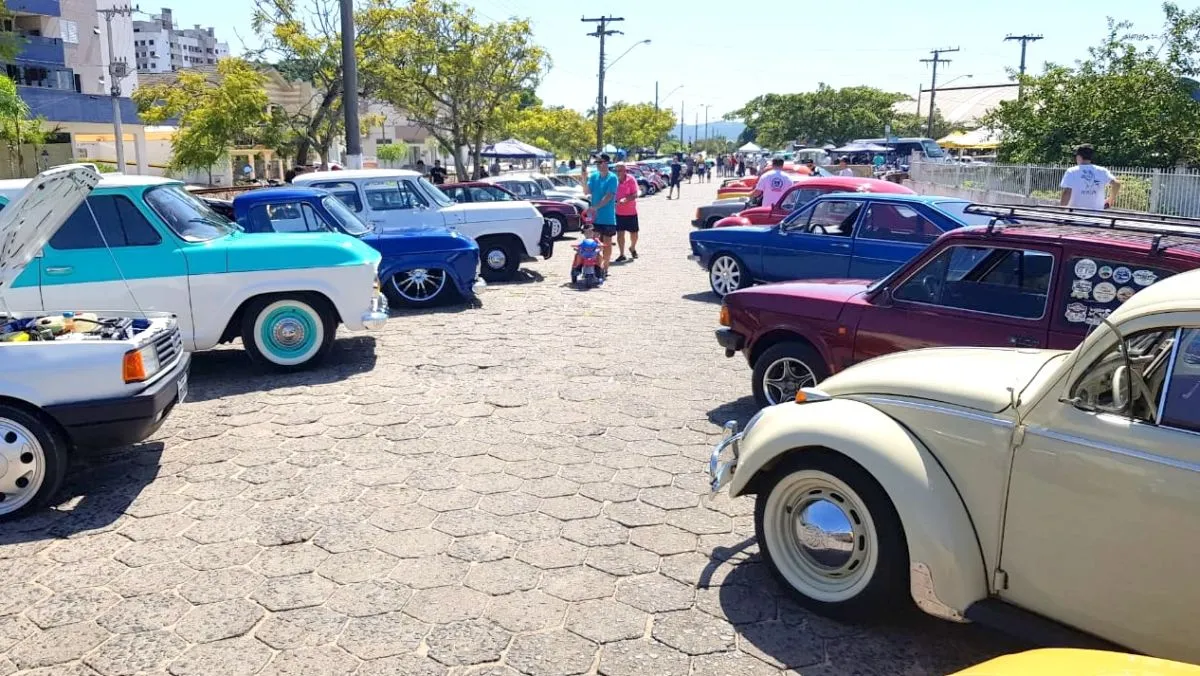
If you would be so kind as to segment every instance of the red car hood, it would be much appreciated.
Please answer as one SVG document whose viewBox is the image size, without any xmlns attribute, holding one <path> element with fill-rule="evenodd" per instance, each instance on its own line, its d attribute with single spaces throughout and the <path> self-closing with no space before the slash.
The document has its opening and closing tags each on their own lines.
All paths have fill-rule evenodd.
<svg viewBox="0 0 1200 676">
<path fill-rule="evenodd" d="M 769 308 L 779 310 L 786 308 L 787 313 L 819 320 L 835 320 L 840 314 L 843 303 L 864 291 L 873 281 L 860 279 L 818 279 L 799 282 L 783 282 L 752 287 L 734 292 L 725 297 L 725 302 L 733 306 Z"/>
<path fill-rule="evenodd" d="M 757 206 L 759 207 L 752 207 L 744 209 L 736 214 L 738 216 L 749 218 L 753 215 L 765 216 L 771 213 L 771 207 Z"/>
</svg>

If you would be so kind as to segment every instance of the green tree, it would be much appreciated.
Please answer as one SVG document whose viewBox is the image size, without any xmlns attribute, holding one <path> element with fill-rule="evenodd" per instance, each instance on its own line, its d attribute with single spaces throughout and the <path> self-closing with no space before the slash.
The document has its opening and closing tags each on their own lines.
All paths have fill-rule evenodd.
<svg viewBox="0 0 1200 676">
<path fill-rule="evenodd" d="M 1129 34 L 1130 24 L 1111 20 L 1103 42 L 1089 50 L 1089 57 L 1072 66 L 1049 63 L 1041 75 L 1026 75 L 1021 99 L 1004 102 L 983 119 L 985 124 L 996 129 L 1001 135 L 1000 158 L 1011 162 L 1069 163 L 1075 146 L 1084 142 L 1095 145 L 1097 162 L 1121 166 L 1171 167 L 1181 162 L 1200 163 L 1200 105 L 1193 98 L 1193 85 L 1185 78 L 1196 73 L 1195 58 L 1200 11 L 1182 12 L 1172 3 L 1164 4 L 1166 20 L 1158 45 L 1141 35 Z"/>
<path fill-rule="evenodd" d="M 10 170 L 15 177 L 23 170 L 22 144 L 32 144 L 36 147 L 44 143 L 48 133 L 44 128 L 44 118 L 29 118 L 29 106 L 20 98 L 15 83 L 7 77 L 0 75 L 0 138 L 7 146 L 9 150 Z"/>
<path fill-rule="evenodd" d="M 831 142 L 839 145 L 856 138 L 879 136 L 894 116 L 893 105 L 908 98 L 904 94 L 886 92 L 872 87 L 860 86 L 834 89 L 822 83 L 816 91 L 791 94 L 766 94 L 753 99 L 740 109 L 729 113 L 726 119 L 742 119 L 749 129 L 753 129 L 755 143 L 771 147 L 781 147 L 793 141 L 821 144 Z"/>
<path fill-rule="evenodd" d="M 413 0 L 407 4 L 379 12 L 388 17 L 384 37 L 370 55 L 369 79 L 377 84 L 381 98 L 405 112 L 409 119 L 429 132 L 447 152 L 458 156 L 460 148 L 467 148 L 477 175 L 482 163 L 479 155 L 486 138 L 507 126 L 523 103 L 532 106 L 536 102 L 528 96 L 550 64 L 546 52 L 533 42 L 530 22 L 518 19 L 486 24 L 478 21 L 474 10 L 449 0 Z M 460 162 L 454 163 L 459 180 L 467 180 L 466 167 Z"/>
<path fill-rule="evenodd" d="M 171 118 L 179 119 L 179 129 L 172 141 L 172 167 L 178 170 L 206 170 L 212 183 L 212 166 L 226 155 L 231 146 L 255 137 L 271 121 L 267 109 L 268 100 L 264 87 L 265 77 L 244 59 L 226 58 L 217 63 L 216 77 L 211 79 L 203 72 L 181 70 L 175 83 L 138 88 L 133 97 L 146 124 L 160 124 Z"/>
<path fill-rule="evenodd" d="M 20 52 L 26 40 L 12 30 L 0 30 L 0 61 L 11 63 Z M 7 8 L 5 0 L 0 0 L 0 26 L 5 25 L 7 20 L 11 18 L 11 13 Z"/>
<path fill-rule="evenodd" d="M 605 121 L 606 142 L 621 148 L 635 150 L 647 147 L 655 147 L 665 140 L 677 122 L 672 109 L 656 109 L 654 104 L 618 102 L 606 110 Z"/>
<path fill-rule="evenodd" d="M 518 111 L 505 127 L 504 136 L 510 136 L 552 152 L 560 159 L 585 157 L 594 144 L 594 126 L 585 117 L 575 110 L 563 107 L 552 107 L 546 108 L 538 106 Z"/>
<path fill-rule="evenodd" d="M 385 144 L 378 146 L 376 152 L 378 159 L 388 161 L 402 161 L 408 157 L 408 149 L 406 145 L 402 144 Z"/>
</svg>

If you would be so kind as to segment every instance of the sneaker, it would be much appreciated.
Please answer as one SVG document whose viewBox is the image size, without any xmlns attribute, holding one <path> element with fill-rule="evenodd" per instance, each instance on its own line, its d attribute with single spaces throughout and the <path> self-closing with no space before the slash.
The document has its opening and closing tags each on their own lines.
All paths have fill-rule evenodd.
<svg viewBox="0 0 1200 676">
<path fill-rule="evenodd" d="M 615 263 L 619 263 L 623 262 L 627 260 L 626 256 L 622 255 L 620 255 L 615 259 L 612 261 Z"/>
<path fill-rule="evenodd" d="M 632 259 L 636 259 L 638 258 L 638 254 L 636 250 L 636 249 L 631 248 L 630 250 Z"/>
</svg>

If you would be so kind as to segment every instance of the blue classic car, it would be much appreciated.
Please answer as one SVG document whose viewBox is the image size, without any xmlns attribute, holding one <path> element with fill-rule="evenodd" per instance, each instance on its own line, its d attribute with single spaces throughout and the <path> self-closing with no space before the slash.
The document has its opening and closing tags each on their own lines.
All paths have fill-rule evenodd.
<svg viewBox="0 0 1200 676">
<path fill-rule="evenodd" d="M 233 216 L 248 233 L 332 231 L 354 236 L 383 254 L 378 274 L 383 290 L 393 304 L 424 306 L 442 302 L 455 294 L 467 300 L 484 287 L 482 280 L 477 280 L 479 265 L 479 249 L 474 240 L 445 227 L 428 227 L 376 232 L 330 193 L 322 189 L 299 187 L 283 187 L 255 190 L 239 195 L 232 202 Z"/>
<path fill-rule="evenodd" d="M 915 256 L 944 232 L 967 224 L 987 224 L 988 218 L 962 213 L 969 202 L 945 197 L 872 193 L 831 193 L 812 200 L 774 226 L 739 226 L 700 230 L 690 233 L 691 259 L 708 272 L 711 288 L 720 297 L 754 283 L 821 278 L 850 278 L 875 279 L 885 276 Z"/>
</svg>

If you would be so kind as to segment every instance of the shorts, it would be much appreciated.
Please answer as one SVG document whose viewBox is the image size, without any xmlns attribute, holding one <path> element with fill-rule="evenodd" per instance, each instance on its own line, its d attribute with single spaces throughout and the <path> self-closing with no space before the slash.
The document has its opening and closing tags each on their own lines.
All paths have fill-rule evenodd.
<svg viewBox="0 0 1200 676">
<path fill-rule="evenodd" d="M 678 187 L 680 184 L 681 176 L 671 176 L 669 184 L 671 186 Z"/>
<path fill-rule="evenodd" d="M 611 237 L 617 232 L 617 225 L 611 225 L 593 224 L 593 227 L 598 235 Z"/>
<path fill-rule="evenodd" d="M 634 232 L 639 232 L 639 223 L 637 214 L 626 215 L 618 214 L 616 229 L 617 231 Z"/>
</svg>

